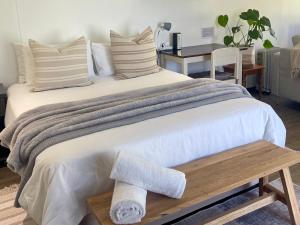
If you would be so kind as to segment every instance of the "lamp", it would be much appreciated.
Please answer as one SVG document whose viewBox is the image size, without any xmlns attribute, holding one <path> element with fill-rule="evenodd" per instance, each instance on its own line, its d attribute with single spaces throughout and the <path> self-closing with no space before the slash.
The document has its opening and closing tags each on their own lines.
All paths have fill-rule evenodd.
<svg viewBox="0 0 300 225">
<path fill-rule="evenodd" d="M 169 22 L 165 22 L 167 23 L 161 23 L 160 26 L 162 29 L 169 31 L 171 30 L 172 24 Z"/>
<path fill-rule="evenodd" d="M 167 43 L 161 40 L 161 33 L 165 31 L 170 31 L 172 26 L 173 25 L 169 22 L 162 22 L 164 23 L 160 23 L 156 32 L 155 38 L 156 46 L 157 50 L 160 50 L 165 48 Z"/>
</svg>

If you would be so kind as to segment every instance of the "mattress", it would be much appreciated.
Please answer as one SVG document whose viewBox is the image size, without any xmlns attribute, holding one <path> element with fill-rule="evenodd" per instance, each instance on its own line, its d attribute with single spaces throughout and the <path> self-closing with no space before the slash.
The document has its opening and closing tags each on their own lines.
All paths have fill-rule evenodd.
<svg viewBox="0 0 300 225">
<path fill-rule="evenodd" d="M 37 157 L 32 176 L 26 185 L 19 199 L 21 205 L 36 222 L 42 225 L 55 225 L 59 224 L 70 225 L 78 224 L 89 212 L 85 200 L 89 197 L 107 191 L 113 187 L 113 181 L 108 178 L 115 158 L 119 151 L 126 151 L 130 154 L 142 157 L 166 167 L 172 167 L 206 156 L 211 155 L 235 147 L 264 139 L 280 146 L 285 146 L 286 130 L 281 120 L 270 106 L 266 104 L 251 98 L 243 98 L 225 101 L 164 116 L 129 125 L 111 129 L 74 139 L 52 146 Z M 183 81 L 191 78 L 166 70 L 158 73 L 128 80 L 115 80 L 111 78 L 97 79 L 92 86 L 56 90 L 37 93 L 30 92 L 30 87 L 23 84 L 15 84 L 8 89 L 8 106 L 5 120 L 7 125 L 24 112 L 31 109 L 42 105 L 91 98 L 125 91 Z"/>
</svg>

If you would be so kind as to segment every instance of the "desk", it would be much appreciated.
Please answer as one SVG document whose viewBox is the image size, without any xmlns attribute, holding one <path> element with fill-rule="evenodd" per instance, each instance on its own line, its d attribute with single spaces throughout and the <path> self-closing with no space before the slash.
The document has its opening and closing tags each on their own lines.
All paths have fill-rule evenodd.
<svg viewBox="0 0 300 225">
<path fill-rule="evenodd" d="M 180 50 L 164 50 L 160 51 L 160 59 L 161 66 L 165 68 L 166 66 L 166 61 L 175 61 L 175 62 L 180 64 L 181 66 L 181 70 L 182 74 L 188 75 L 188 64 L 193 63 L 208 61 L 210 61 L 211 57 L 211 53 L 215 50 L 220 48 L 224 48 L 225 46 L 220 44 L 212 43 L 214 44 L 200 45 L 194 46 L 184 47 Z"/>
</svg>

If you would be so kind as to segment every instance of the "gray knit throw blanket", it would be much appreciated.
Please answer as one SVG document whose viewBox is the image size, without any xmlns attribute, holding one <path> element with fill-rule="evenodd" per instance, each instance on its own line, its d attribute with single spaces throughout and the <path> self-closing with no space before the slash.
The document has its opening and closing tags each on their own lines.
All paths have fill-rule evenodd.
<svg viewBox="0 0 300 225">
<path fill-rule="evenodd" d="M 153 87 L 85 100 L 47 105 L 39 107 L 24 113 L 17 118 L 13 123 L 3 130 L 0 136 L 1 144 L 11 150 L 7 162 L 10 169 L 21 175 L 21 182 L 14 205 L 19 206 L 18 199 L 26 182 L 30 179 L 35 163 L 36 157 L 49 147 L 68 140 L 108 129 L 127 125 L 197 107 L 231 99 L 247 97 L 251 97 L 247 90 L 241 86 L 212 80 L 190 80 L 162 86 Z"/>
</svg>

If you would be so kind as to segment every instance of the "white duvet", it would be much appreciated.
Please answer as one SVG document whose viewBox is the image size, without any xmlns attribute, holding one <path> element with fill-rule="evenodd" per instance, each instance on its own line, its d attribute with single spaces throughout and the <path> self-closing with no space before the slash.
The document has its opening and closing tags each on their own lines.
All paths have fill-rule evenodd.
<svg viewBox="0 0 300 225">
<path fill-rule="evenodd" d="M 32 176 L 24 189 L 19 200 L 23 208 L 41 225 L 77 225 L 89 213 L 85 200 L 89 197 L 111 189 L 113 185 L 113 181 L 109 177 L 113 161 L 118 151 L 126 151 L 130 154 L 138 155 L 157 162 L 164 166 L 170 167 L 185 163 L 198 158 L 213 154 L 235 147 L 264 139 L 280 146 L 285 146 L 286 130 L 281 120 L 269 105 L 251 98 L 243 98 L 226 101 L 197 108 L 117 128 L 111 129 L 64 142 L 51 147 L 38 156 Z M 30 92 L 26 85 L 16 84 L 10 87 L 8 91 L 8 106 L 5 120 L 7 125 L 24 112 L 41 105 L 83 99 L 152 86 L 181 81 L 190 78 L 168 71 L 164 70 L 159 73 L 134 79 L 117 81 L 110 78 L 96 80 L 92 86 L 57 90 L 35 93 Z"/>
</svg>

